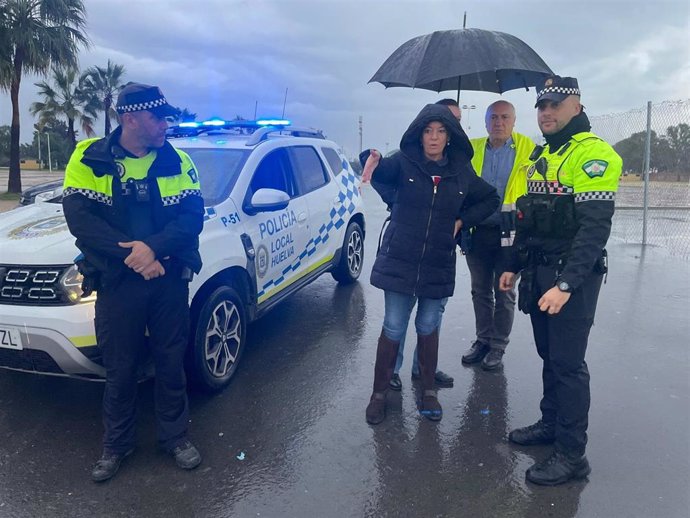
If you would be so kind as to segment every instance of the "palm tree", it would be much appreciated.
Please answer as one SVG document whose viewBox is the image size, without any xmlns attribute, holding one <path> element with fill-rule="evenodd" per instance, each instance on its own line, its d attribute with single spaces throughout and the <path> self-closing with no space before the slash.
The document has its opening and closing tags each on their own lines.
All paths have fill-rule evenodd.
<svg viewBox="0 0 690 518">
<path fill-rule="evenodd" d="M 0 4 L 0 88 L 9 91 L 12 105 L 12 114 L 10 148 L 10 166 L 8 186 L 8 192 L 15 193 L 21 192 L 21 180 L 19 162 L 19 144 L 20 132 L 19 109 L 19 93 L 22 76 L 25 71 L 38 74 L 46 74 L 53 63 L 69 66 L 75 66 L 79 46 L 88 46 L 88 40 L 85 33 L 86 21 L 83 0 L 3 0 Z"/>
<path fill-rule="evenodd" d="M 124 66 L 115 64 L 108 60 L 106 68 L 97 66 L 91 67 L 82 75 L 83 85 L 85 94 L 91 97 L 93 102 L 98 106 L 97 110 L 104 112 L 105 127 L 104 129 L 106 137 L 111 131 L 111 117 L 115 116 L 113 108 L 114 100 L 117 94 L 123 85 L 122 80 L 125 70 Z"/>
<path fill-rule="evenodd" d="M 39 115 L 39 125 L 43 126 L 49 121 L 63 117 L 67 119 L 68 138 L 73 150 L 76 145 L 75 121 L 79 122 L 84 133 L 88 136 L 94 135 L 93 126 L 96 111 L 94 105 L 89 103 L 89 97 L 84 94 L 83 83 L 83 78 L 78 78 L 78 72 L 75 67 L 65 68 L 53 68 L 53 77 L 54 87 L 44 81 L 35 84 L 38 88 L 38 95 L 43 98 L 43 102 L 33 102 L 30 108 L 31 115 Z"/>
</svg>

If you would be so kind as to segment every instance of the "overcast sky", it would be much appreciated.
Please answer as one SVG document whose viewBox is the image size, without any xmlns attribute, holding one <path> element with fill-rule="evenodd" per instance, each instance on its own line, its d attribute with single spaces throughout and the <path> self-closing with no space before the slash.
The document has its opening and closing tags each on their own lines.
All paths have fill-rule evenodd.
<svg viewBox="0 0 690 518">
<path fill-rule="evenodd" d="M 462 28 L 463 12 L 467 11 L 467 26 L 511 33 L 529 44 L 557 74 L 578 77 L 583 102 L 590 116 L 641 108 L 647 103 L 690 98 L 690 2 L 683 0 L 492 1 L 372 0 L 85 0 L 91 47 L 80 54 L 80 67 L 105 66 L 108 59 L 126 67 L 126 79 L 159 85 L 171 104 L 189 109 L 203 119 L 211 116 L 252 118 L 258 101 L 258 116 L 281 116 L 287 87 L 286 115 L 295 125 L 316 127 L 341 145 L 350 157 L 359 151 L 358 116 L 363 116 L 364 148 L 395 149 L 405 129 L 424 104 L 457 94 L 398 88 L 386 89 L 378 83 L 366 84 L 378 68 L 394 50 L 409 39 L 432 31 Z M 499 95 L 461 91 L 461 103 L 477 107 L 463 113 L 463 125 L 471 138 L 484 135 L 484 108 Z M 531 136 L 537 135 L 533 89 L 507 92 L 503 97 L 517 105 L 517 129 Z M 34 119 L 27 113 L 30 103 L 37 100 L 33 83 L 39 79 L 25 75 L 20 93 L 23 142 L 29 140 Z M 11 108 L 7 94 L 0 94 L 0 125 L 11 123 Z"/>
</svg>

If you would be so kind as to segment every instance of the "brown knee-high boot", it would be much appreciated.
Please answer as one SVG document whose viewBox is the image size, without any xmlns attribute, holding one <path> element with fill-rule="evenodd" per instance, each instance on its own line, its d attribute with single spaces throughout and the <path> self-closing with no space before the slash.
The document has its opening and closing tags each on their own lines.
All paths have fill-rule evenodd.
<svg viewBox="0 0 690 518">
<path fill-rule="evenodd" d="M 434 389 L 435 377 L 438 359 L 439 335 L 437 329 L 429 335 L 418 335 L 417 351 L 423 392 L 419 407 L 419 410 L 422 415 L 433 421 L 439 421 L 442 417 L 442 409 L 440 403 L 438 402 L 436 390 Z"/>
<path fill-rule="evenodd" d="M 366 410 L 366 421 L 370 424 L 378 424 L 384 420 L 385 416 L 386 394 L 390 380 L 393 374 L 399 346 L 399 341 L 394 341 L 387 338 L 382 330 L 378 343 L 374 377 L 373 392 L 368 406 Z"/>
</svg>

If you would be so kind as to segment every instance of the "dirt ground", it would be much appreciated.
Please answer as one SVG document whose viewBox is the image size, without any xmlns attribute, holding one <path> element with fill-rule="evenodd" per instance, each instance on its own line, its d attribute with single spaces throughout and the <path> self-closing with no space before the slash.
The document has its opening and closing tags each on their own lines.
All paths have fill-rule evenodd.
<svg viewBox="0 0 690 518">
<path fill-rule="evenodd" d="M 15 208 L 18 204 L 17 200 L 0 200 L 0 212 L 5 212 L 12 209 L 13 208 Z"/>
</svg>

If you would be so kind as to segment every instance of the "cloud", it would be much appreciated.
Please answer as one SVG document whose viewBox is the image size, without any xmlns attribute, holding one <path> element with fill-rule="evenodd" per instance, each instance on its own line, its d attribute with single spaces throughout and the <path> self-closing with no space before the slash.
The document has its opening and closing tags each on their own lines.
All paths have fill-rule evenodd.
<svg viewBox="0 0 690 518">
<path fill-rule="evenodd" d="M 209 0 L 192 2 L 185 0 L 86 0 L 89 34 L 94 45 L 80 56 L 82 69 L 92 65 L 104 66 L 108 59 L 126 66 L 126 79 L 161 85 L 170 102 L 205 117 L 253 116 L 281 116 L 287 87 L 286 115 L 299 125 L 321 128 L 353 155 L 359 151 L 359 115 L 364 120 L 363 146 L 395 147 L 406 127 L 424 104 L 457 94 L 398 88 L 387 89 L 366 82 L 397 47 L 416 36 L 437 30 L 461 28 L 465 9 L 468 13 L 468 26 L 507 32 L 525 40 L 557 73 L 579 77 L 589 115 L 637 108 L 652 100 L 687 98 L 690 90 L 688 3 L 684 0 L 660 1 L 584 0 L 577 4 L 564 0 L 552 1 L 546 9 L 544 1 L 507 2 L 495 0 L 458 2 L 449 0 Z M 509 92 L 502 96 L 515 104 L 518 114 L 517 128 L 531 136 L 537 134 L 533 90 Z M 470 136 L 483 135 L 483 110 L 498 96 L 479 92 L 461 92 L 461 102 L 477 106 L 463 119 Z M 29 141 L 32 122 L 27 106 L 35 99 L 34 78 L 24 78 L 21 94 L 22 141 Z M 10 109 L 7 97 L 0 93 L 0 124 L 9 124 Z"/>
</svg>

